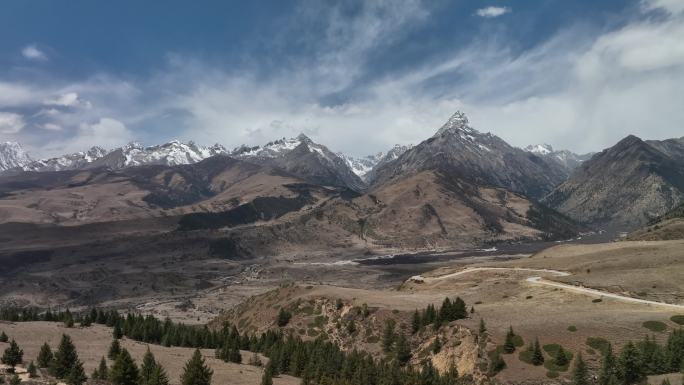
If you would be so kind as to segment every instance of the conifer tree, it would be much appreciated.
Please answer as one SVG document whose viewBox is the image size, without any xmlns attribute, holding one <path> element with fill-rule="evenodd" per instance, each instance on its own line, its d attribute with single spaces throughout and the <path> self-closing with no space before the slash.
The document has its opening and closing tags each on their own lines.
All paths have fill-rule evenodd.
<svg viewBox="0 0 684 385">
<path fill-rule="evenodd" d="M 479 325 L 479 333 L 481 336 L 485 334 L 487 331 L 486 325 L 484 320 L 481 317 Z"/>
<path fill-rule="evenodd" d="M 579 352 L 575 360 L 575 363 L 572 374 L 572 385 L 589 385 L 590 383 L 589 375 L 587 366 L 582 357 L 581 352 Z M 561 365 L 557 362 L 556 363 L 557 365 Z M 561 349 L 558 350 L 561 351 Z"/>
<path fill-rule="evenodd" d="M 33 361 L 30 361 L 30 362 L 27 368 L 27 371 L 29 375 L 29 378 L 33 378 L 37 377 L 37 369 Z"/>
<path fill-rule="evenodd" d="M 68 385 L 82 385 L 87 379 L 83 366 L 82 362 L 78 359 L 75 360 L 77 361 L 73 362 L 68 374 L 65 379 Z"/>
<path fill-rule="evenodd" d="M 19 385 L 21 384 L 21 380 L 18 376 L 17 374 L 13 374 L 10 378 L 9 384 L 12 385 Z"/>
<path fill-rule="evenodd" d="M 139 371 L 137 366 L 130 355 L 130 354 L 125 348 L 120 351 L 110 371 L 110 381 L 115 385 L 138 385 L 139 377 Z"/>
<path fill-rule="evenodd" d="M 272 365 L 269 364 L 265 369 L 263 374 L 262 376 L 261 385 L 273 385 L 273 381 L 272 380 L 273 374 Z"/>
<path fill-rule="evenodd" d="M 598 378 L 598 385 L 617 385 L 617 374 L 616 359 L 613 353 L 612 345 L 609 343 L 603 354 L 602 363 Z"/>
<path fill-rule="evenodd" d="M 506 367 L 506 364 L 504 360 L 498 350 L 496 350 L 490 362 L 489 369 L 489 371 L 491 375 L 495 375 Z"/>
<path fill-rule="evenodd" d="M 292 314 L 284 309 L 285 308 L 280 308 L 277 318 L 277 326 L 282 327 L 286 326 L 289 322 L 291 318 Z"/>
<path fill-rule="evenodd" d="M 544 359 L 543 352 L 542 352 L 538 338 L 535 341 L 532 354 L 532 361 L 533 365 L 538 366 L 542 365 L 544 363 Z"/>
<path fill-rule="evenodd" d="M 98 367 L 94 370 L 91 376 L 92 379 L 97 379 L 104 380 L 108 379 L 109 375 L 109 372 L 106 361 L 104 357 L 102 357 Z"/>
<path fill-rule="evenodd" d="M 0 342 L 7 343 L 9 341 L 9 337 L 7 335 L 3 330 L 1 333 L 0 331 Z"/>
<path fill-rule="evenodd" d="M 37 360 L 38 367 L 44 368 L 48 368 L 54 358 L 53 354 L 50 347 L 46 342 L 41 347 L 38 355 Z"/>
<path fill-rule="evenodd" d="M 67 328 L 71 328 L 74 326 L 74 322 L 73 317 L 71 313 L 68 308 L 67 308 L 64 314 L 63 322 L 65 327 Z"/>
<path fill-rule="evenodd" d="M 436 336 L 435 339 L 432 344 L 431 349 L 432 353 L 434 354 L 438 354 L 441 350 L 442 345 L 441 340 L 439 336 Z"/>
<path fill-rule="evenodd" d="M 418 332 L 421 328 L 421 320 L 420 315 L 417 309 L 416 309 L 413 315 L 412 322 L 412 334 L 414 334 Z"/>
<path fill-rule="evenodd" d="M 119 323 L 118 321 L 114 326 L 112 334 L 113 334 L 113 338 L 117 340 L 122 338 L 123 336 L 123 332 Z"/>
<path fill-rule="evenodd" d="M 149 380 L 148 385 L 169 385 L 169 380 L 165 370 L 164 369 L 161 365 L 157 364 L 153 373 Z"/>
<path fill-rule="evenodd" d="M 119 355 L 121 351 L 121 347 L 119 341 L 115 338 L 110 345 L 110 347 L 108 351 L 108 358 L 112 360 L 116 360 Z"/>
<path fill-rule="evenodd" d="M 404 333 L 400 333 L 397 339 L 396 344 L 396 357 L 399 363 L 402 365 L 406 364 L 410 359 L 411 357 L 411 352 L 410 347 Z"/>
<path fill-rule="evenodd" d="M 145 355 L 144 355 L 142 364 L 140 368 L 140 385 L 149 385 L 151 379 L 156 369 L 157 365 L 156 361 L 153 355 L 148 346 Z"/>
<path fill-rule="evenodd" d="M 13 338 L 10 342 L 10 346 L 5 350 L 1 360 L 2 363 L 11 367 L 11 372 L 13 372 L 15 366 L 23 362 L 23 351 L 18 345 Z"/>
<path fill-rule="evenodd" d="M 391 351 L 395 341 L 395 321 L 392 319 L 388 319 L 385 323 L 385 327 L 383 331 L 382 345 L 384 353 L 387 353 Z"/>
<path fill-rule="evenodd" d="M 564 366 L 568 364 L 568 358 L 562 346 L 559 346 L 554 359 L 556 365 L 559 366 Z"/>
<path fill-rule="evenodd" d="M 505 342 L 504 341 L 503 349 L 505 353 L 510 354 L 514 352 L 516 348 L 515 346 L 514 339 L 515 335 L 513 331 L 512 326 L 510 326 L 508 331 L 506 335 Z"/>
<path fill-rule="evenodd" d="M 181 377 L 181 385 L 210 385 L 213 371 L 207 367 L 199 349 L 196 349 L 192 357 L 185 366 L 184 371 Z"/>
<path fill-rule="evenodd" d="M 623 384 L 628 385 L 634 384 L 640 381 L 644 378 L 643 365 L 638 351 L 634 344 L 630 341 L 627 345 L 624 346 L 620 354 L 618 361 L 619 376 Z"/>
<path fill-rule="evenodd" d="M 237 345 L 234 344 L 229 351 L 228 361 L 235 363 L 239 363 L 238 364 L 242 362 L 242 358 L 241 353 Z"/>
</svg>

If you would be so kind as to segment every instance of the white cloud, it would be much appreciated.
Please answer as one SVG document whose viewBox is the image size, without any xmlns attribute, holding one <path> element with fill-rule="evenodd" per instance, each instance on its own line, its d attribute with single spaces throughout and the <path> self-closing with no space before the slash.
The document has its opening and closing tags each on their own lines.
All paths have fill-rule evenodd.
<svg viewBox="0 0 684 385">
<path fill-rule="evenodd" d="M 60 125 L 52 123 L 46 123 L 41 126 L 41 128 L 42 128 L 49 131 L 60 131 L 63 129 Z"/>
<path fill-rule="evenodd" d="M 642 4 L 645 9 L 649 10 L 660 9 L 670 13 L 675 14 L 684 12 L 684 1 L 680 0 L 642 0 Z"/>
<path fill-rule="evenodd" d="M 22 116 L 18 114 L 14 113 L 6 112 L 0 112 L 0 134 L 16 134 L 20 132 L 24 128 L 26 124 Z"/>
<path fill-rule="evenodd" d="M 112 118 L 104 117 L 90 123 L 82 123 L 76 131 L 74 136 L 50 142 L 41 149 L 41 153 L 53 155 L 82 151 L 95 145 L 101 146 L 105 148 L 112 148 L 121 146 L 133 140 L 134 136 L 132 132 L 120 121 Z"/>
<path fill-rule="evenodd" d="M 50 106 L 73 107 L 82 107 L 89 108 L 92 106 L 90 102 L 79 97 L 79 94 L 76 92 L 67 92 L 62 94 L 55 96 L 45 100 L 43 104 Z"/>
<path fill-rule="evenodd" d="M 44 61 L 47 60 L 47 56 L 44 52 L 40 50 L 34 45 L 28 45 L 21 50 L 22 55 L 27 59 L 32 60 L 40 61 Z"/>
<path fill-rule="evenodd" d="M 260 144 L 284 136 L 293 136 L 302 131 L 333 149 L 359 156 L 387 149 L 395 143 L 418 143 L 431 135 L 457 109 L 465 110 L 476 129 L 493 132 L 518 147 L 540 142 L 581 152 L 599 150 L 630 134 L 656 139 L 683 135 L 684 111 L 681 107 L 681 89 L 684 84 L 684 16 L 674 12 L 635 20 L 611 32 L 597 33 L 583 25 L 565 29 L 541 44 L 522 53 L 506 45 L 506 40 L 486 36 L 463 48 L 446 47 L 438 59 L 428 60 L 412 69 L 380 78 L 360 78 L 367 69 L 365 58 L 382 45 L 430 18 L 416 1 L 404 10 L 391 2 L 363 2 L 364 8 L 357 20 L 344 24 L 338 10 L 317 10 L 307 17 L 329 20 L 324 40 L 306 62 L 283 63 L 283 70 L 264 79 L 251 70 L 231 71 L 214 67 L 190 57 L 171 56 L 170 65 L 146 81 L 135 83 L 102 75 L 74 84 L 57 84 L 40 89 L 0 82 L 0 90 L 10 90 L 9 97 L 0 92 L 0 106 L 46 101 L 45 111 L 29 118 L 27 131 L 48 121 L 63 128 L 59 131 L 40 131 L 40 136 L 55 138 L 47 146 L 40 142 L 39 151 L 55 154 L 82 150 L 96 144 L 112 148 L 152 132 L 146 139 L 160 142 L 175 137 L 207 144 L 218 142 L 230 147 L 242 144 Z M 322 102 L 331 94 L 343 93 L 352 87 L 351 97 L 338 104 Z M 92 99 L 92 108 L 61 108 L 75 106 Z M 149 122 L 161 122 L 154 132 L 149 128 Z"/>
<path fill-rule="evenodd" d="M 488 18 L 495 18 L 511 12 L 513 10 L 509 7 L 502 7 L 491 6 L 483 8 L 476 10 L 476 15 L 481 17 Z"/>
<path fill-rule="evenodd" d="M 36 99 L 36 92 L 31 87 L 21 84 L 0 81 L 0 107 L 15 107 L 30 103 Z"/>
</svg>

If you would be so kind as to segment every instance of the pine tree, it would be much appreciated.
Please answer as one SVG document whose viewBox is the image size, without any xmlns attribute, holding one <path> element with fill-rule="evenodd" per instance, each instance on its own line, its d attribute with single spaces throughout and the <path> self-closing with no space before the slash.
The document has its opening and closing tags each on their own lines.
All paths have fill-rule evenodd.
<svg viewBox="0 0 684 385">
<path fill-rule="evenodd" d="M 628 344 L 624 346 L 620 354 L 618 361 L 619 376 L 624 385 L 628 385 L 635 384 L 644 378 L 643 365 L 638 351 L 634 344 L 630 341 Z"/>
<path fill-rule="evenodd" d="M 158 363 L 148 383 L 148 385 L 169 385 L 169 382 L 168 377 L 164 368 L 160 365 Z"/>
<path fill-rule="evenodd" d="M 414 334 L 418 332 L 421 328 L 421 320 L 420 315 L 417 309 L 416 309 L 413 315 L 412 322 L 412 334 Z"/>
<path fill-rule="evenodd" d="M 238 363 L 238 364 L 242 362 L 242 358 L 241 353 L 237 345 L 233 345 L 229 351 L 228 359 L 229 361 L 234 363 Z"/>
<path fill-rule="evenodd" d="M 532 361 L 533 365 L 538 366 L 542 365 L 544 362 L 544 358 L 543 353 L 541 349 L 540 344 L 538 339 L 535 339 L 535 341 L 532 356 Z"/>
<path fill-rule="evenodd" d="M 109 369 L 107 365 L 107 363 L 104 357 L 101 357 L 101 360 L 98 367 L 98 371 L 100 376 L 100 379 L 105 380 L 109 378 Z"/>
<path fill-rule="evenodd" d="M 21 380 L 18 376 L 17 374 L 13 374 L 10 378 L 9 384 L 12 385 L 19 385 L 21 384 Z"/>
<path fill-rule="evenodd" d="M 213 371 L 207 367 L 199 349 L 196 349 L 192 357 L 185 366 L 184 371 L 181 377 L 181 385 L 210 385 Z"/>
<path fill-rule="evenodd" d="M 285 308 L 280 308 L 277 318 L 277 326 L 282 327 L 286 326 L 289 322 L 291 318 L 292 314 L 284 309 Z"/>
<path fill-rule="evenodd" d="M 75 359 L 77 360 L 73 362 L 68 374 L 66 377 L 66 383 L 69 385 L 82 385 L 87 379 L 82 363 L 79 359 Z"/>
<path fill-rule="evenodd" d="M 143 358 L 142 364 L 140 368 L 140 385 L 149 385 L 150 380 L 152 376 L 156 369 L 157 365 L 156 361 L 148 346 L 147 350 Z"/>
<path fill-rule="evenodd" d="M 556 365 L 561 367 L 567 365 L 568 363 L 568 358 L 562 346 L 559 346 L 554 359 Z"/>
<path fill-rule="evenodd" d="M 37 358 L 37 362 L 38 366 L 42 368 L 46 368 L 49 367 L 54 357 L 50 347 L 47 343 L 44 343 L 41 347 Z"/>
<path fill-rule="evenodd" d="M 504 360 L 498 350 L 496 350 L 490 362 L 489 369 L 490 375 L 495 375 L 506 367 L 506 364 Z"/>
<path fill-rule="evenodd" d="M 600 385 L 615 385 L 617 382 L 617 376 L 616 359 L 613 353 L 612 347 L 613 346 L 609 344 L 604 352 L 602 360 L 602 364 L 601 368 L 599 372 L 598 383 Z"/>
<path fill-rule="evenodd" d="M 10 340 L 9 339 L 7 335 L 3 330 L 1 333 L 0 331 L 0 342 L 6 343 Z"/>
<path fill-rule="evenodd" d="M 480 319 L 479 328 L 479 333 L 481 336 L 485 334 L 487 331 L 486 325 L 484 320 L 482 319 Z"/>
<path fill-rule="evenodd" d="M 29 375 L 29 378 L 33 378 L 37 377 L 37 369 L 33 361 L 30 361 L 30 362 L 27 368 L 27 371 Z"/>
<path fill-rule="evenodd" d="M 115 385 L 138 385 L 139 373 L 137 366 L 130 355 L 130 353 L 125 348 L 120 351 L 110 371 L 110 381 Z"/>
<path fill-rule="evenodd" d="M 383 333 L 382 344 L 383 350 L 386 354 L 391 351 L 395 340 L 395 321 L 392 319 L 388 319 L 385 324 L 385 327 Z"/>
<path fill-rule="evenodd" d="M 108 353 L 108 358 L 112 360 L 116 360 L 119 355 L 121 351 L 121 347 L 119 341 L 116 339 L 114 339 L 111 344 Z"/>
<path fill-rule="evenodd" d="M 104 380 L 108 379 L 109 375 L 108 369 L 106 361 L 104 357 L 102 357 L 98 367 L 93 372 L 91 376 L 92 379 L 97 379 Z"/>
<path fill-rule="evenodd" d="M 437 337 L 436 335 L 435 339 L 432 344 L 431 349 L 432 353 L 434 354 L 438 354 L 441 350 L 442 345 L 441 340 L 438 335 Z"/>
<path fill-rule="evenodd" d="M 1 360 L 2 363 L 11 367 L 11 371 L 13 372 L 15 365 L 22 363 L 23 359 L 23 350 L 20 349 L 18 345 L 13 338 L 10 342 L 10 346 L 5 350 Z"/>
<path fill-rule="evenodd" d="M 262 376 L 261 385 L 273 385 L 273 381 L 272 380 L 273 374 L 272 365 L 269 364 L 265 369 L 263 374 Z"/>
<path fill-rule="evenodd" d="M 73 328 L 74 324 L 73 316 L 72 315 L 68 308 L 67 308 L 64 314 L 64 317 L 63 322 L 65 327 L 68 328 Z"/>
<path fill-rule="evenodd" d="M 114 325 L 113 332 L 113 338 L 117 340 L 122 338 L 123 336 L 123 332 L 122 332 L 120 324 L 118 322 Z"/>
<path fill-rule="evenodd" d="M 402 365 L 406 364 L 410 359 L 411 357 L 411 350 L 407 340 L 404 333 L 400 333 L 396 343 L 396 357 L 399 363 Z"/>
<path fill-rule="evenodd" d="M 590 383 L 589 375 L 587 366 L 582 357 L 581 352 L 579 352 L 575 360 L 575 363 L 572 374 L 572 385 L 589 385 Z"/>
<path fill-rule="evenodd" d="M 513 331 L 512 326 L 509 326 L 509 330 L 506 335 L 505 342 L 503 346 L 503 349 L 505 353 L 510 354 L 514 352 L 516 348 L 515 346 L 514 339 L 515 335 Z"/>
</svg>

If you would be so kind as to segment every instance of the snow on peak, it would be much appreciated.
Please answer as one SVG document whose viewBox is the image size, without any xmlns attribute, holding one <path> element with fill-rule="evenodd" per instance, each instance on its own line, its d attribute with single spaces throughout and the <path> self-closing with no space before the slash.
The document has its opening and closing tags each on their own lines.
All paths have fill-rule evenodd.
<svg viewBox="0 0 684 385">
<path fill-rule="evenodd" d="M 0 171 L 3 171 L 16 168 L 23 168 L 32 161 L 28 154 L 18 142 L 0 142 Z"/>
<path fill-rule="evenodd" d="M 175 139 L 163 144 L 147 147 L 136 142 L 132 142 L 121 148 L 122 155 L 124 159 L 122 164 L 124 167 L 151 164 L 159 164 L 171 166 L 177 165 L 197 163 L 209 157 L 223 153 L 225 153 L 225 149 L 220 145 L 216 145 L 212 147 L 204 147 L 196 145 L 194 142 L 184 143 Z"/>
<path fill-rule="evenodd" d="M 239 158 L 275 158 L 283 155 L 293 150 L 303 143 L 305 143 L 310 146 L 316 146 L 310 138 L 303 134 L 301 134 L 295 138 L 284 138 L 270 142 L 262 146 L 253 146 L 253 147 L 242 145 L 236 148 L 231 152 L 231 156 Z"/>
<path fill-rule="evenodd" d="M 545 144 L 537 144 L 535 145 L 530 145 L 525 148 L 525 151 L 541 155 L 546 155 L 550 154 L 554 152 L 554 150 L 551 145 Z"/>
<path fill-rule="evenodd" d="M 451 134 L 459 132 L 470 134 L 477 132 L 469 124 L 468 117 L 462 112 L 457 110 L 448 120 L 437 132 L 434 136 L 440 136 L 446 134 Z"/>
</svg>

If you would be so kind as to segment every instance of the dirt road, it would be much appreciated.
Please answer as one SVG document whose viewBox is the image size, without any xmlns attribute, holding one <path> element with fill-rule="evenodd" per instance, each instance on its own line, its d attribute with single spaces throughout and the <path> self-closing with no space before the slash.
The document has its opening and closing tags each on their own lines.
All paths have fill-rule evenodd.
<svg viewBox="0 0 684 385">
<path fill-rule="evenodd" d="M 636 298 L 589 288 L 551 281 L 538 276 L 535 276 L 524 279 L 528 284 L 543 285 L 558 288 L 572 292 L 603 298 L 610 298 L 620 301 L 671 308 L 670 309 L 684 310 L 684 305 L 673 304 Z M 413 276 L 409 279 L 418 282 L 424 282 L 448 279 L 462 275 L 480 271 L 517 271 L 526 272 L 545 273 L 557 276 L 571 276 L 569 272 L 548 269 L 544 269 L 495 267 L 478 267 L 474 268 L 467 268 L 457 272 L 434 277 Z"/>
</svg>

